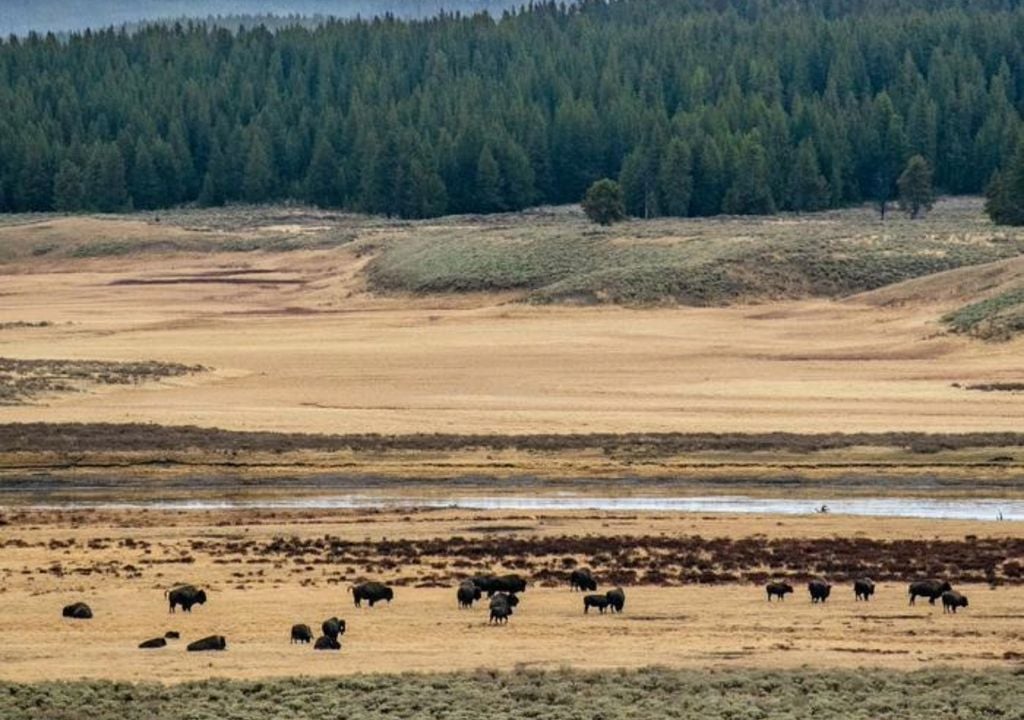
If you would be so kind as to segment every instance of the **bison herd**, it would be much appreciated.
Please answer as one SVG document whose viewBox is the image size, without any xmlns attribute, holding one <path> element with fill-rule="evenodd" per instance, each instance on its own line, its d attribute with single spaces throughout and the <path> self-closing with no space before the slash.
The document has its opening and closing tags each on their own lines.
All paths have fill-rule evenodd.
<svg viewBox="0 0 1024 720">
<path fill-rule="evenodd" d="M 913 606 L 918 597 L 927 598 L 932 605 L 941 597 L 944 613 L 956 613 L 957 609 L 968 606 L 967 596 L 953 590 L 949 581 L 934 579 L 911 582 L 908 588 L 909 604 Z M 820 577 L 809 581 L 807 587 L 812 603 L 824 603 L 831 594 L 832 585 Z M 869 578 L 860 578 L 854 581 L 855 601 L 868 601 L 875 593 L 875 583 Z M 776 581 L 768 583 L 765 587 L 769 603 L 774 597 L 784 601 L 785 595 L 794 593 L 794 588 L 787 582 Z"/>
<path fill-rule="evenodd" d="M 486 594 L 488 598 L 489 617 L 488 624 L 507 624 L 520 602 L 519 595 L 527 590 L 527 581 L 517 574 L 476 576 L 462 581 L 456 589 L 458 609 L 469 609 Z M 583 596 L 583 612 L 587 615 L 592 608 L 603 614 L 608 610 L 614 613 L 623 613 L 626 595 L 620 586 L 601 594 L 596 592 L 599 584 L 589 569 L 572 570 L 569 580 L 570 590 L 588 593 Z M 968 598 L 953 589 L 948 580 L 928 579 L 912 582 L 908 588 L 909 601 L 912 606 L 918 597 L 926 598 L 932 606 L 941 598 L 944 613 L 956 613 L 958 609 L 968 607 Z M 309 625 L 298 623 L 291 627 L 291 643 L 312 644 L 315 650 L 341 650 L 341 637 L 346 631 L 346 621 L 332 616 L 321 624 L 321 633 L 317 638 Z M 193 585 L 181 585 L 165 591 L 171 614 L 180 606 L 184 612 L 190 612 L 194 606 L 206 604 L 206 591 Z M 389 603 L 396 597 L 393 588 L 379 582 L 368 582 L 351 587 L 355 607 L 361 607 L 364 601 L 371 607 L 382 601 Z M 223 635 L 211 635 L 190 643 L 185 647 L 189 652 L 220 651 L 227 649 L 227 641 Z M 825 603 L 831 595 L 832 585 L 824 579 L 814 578 L 806 584 L 812 604 Z M 775 599 L 781 601 L 794 592 L 793 585 L 784 581 L 772 581 L 765 586 L 768 601 Z M 62 617 L 87 621 L 93 617 L 92 609 L 83 601 L 63 607 Z M 858 578 L 853 584 L 856 601 L 869 601 L 875 593 L 875 583 L 869 578 Z M 166 648 L 169 640 L 181 639 L 178 631 L 169 631 L 163 636 L 144 641 L 137 646 L 142 649 Z"/>
</svg>

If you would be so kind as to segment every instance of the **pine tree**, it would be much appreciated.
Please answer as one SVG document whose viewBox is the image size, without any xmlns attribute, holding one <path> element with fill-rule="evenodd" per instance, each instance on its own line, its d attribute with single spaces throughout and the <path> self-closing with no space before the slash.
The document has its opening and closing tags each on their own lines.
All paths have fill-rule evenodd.
<svg viewBox="0 0 1024 720">
<path fill-rule="evenodd" d="M 480 212 L 495 212 L 504 209 L 501 193 L 501 179 L 499 167 L 489 146 L 485 145 L 478 158 L 475 176 L 476 198 L 476 206 Z"/>
<path fill-rule="evenodd" d="M 334 147 L 330 140 L 322 136 L 316 142 L 311 160 L 305 178 L 305 196 L 308 201 L 321 207 L 336 207 L 342 204 L 341 180 L 337 157 Z"/>
<path fill-rule="evenodd" d="M 174 202 L 166 197 L 150 151 L 146 142 L 141 138 L 136 145 L 131 181 L 131 194 L 134 207 L 141 209 L 150 209 L 168 205 Z"/>
<path fill-rule="evenodd" d="M 632 151 L 624 160 L 619 176 L 619 185 L 621 189 L 626 212 L 634 217 L 649 218 L 659 215 L 658 200 L 658 158 L 652 147 L 641 145 Z"/>
<path fill-rule="evenodd" d="M 740 144 L 733 173 L 733 181 L 723 201 L 723 211 L 728 214 L 773 214 L 776 208 L 769 182 L 766 155 L 763 147 L 755 134 L 746 136 Z"/>
<path fill-rule="evenodd" d="M 86 201 L 89 207 L 98 211 L 112 213 L 126 211 L 130 206 L 124 162 L 120 149 L 116 143 L 102 143 L 94 146 L 86 171 Z"/>
<path fill-rule="evenodd" d="M 689 147 L 682 139 L 676 138 L 669 142 L 660 164 L 658 175 L 658 184 L 660 199 L 660 210 L 664 215 L 683 217 L 689 215 L 691 197 L 693 190 L 693 180 L 691 154 Z"/>
<path fill-rule="evenodd" d="M 81 168 L 72 159 L 65 159 L 60 166 L 54 180 L 54 208 L 61 212 L 76 212 L 82 210 L 86 207 L 84 176 Z"/>
<path fill-rule="evenodd" d="M 798 147 L 796 162 L 793 172 L 790 196 L 790 202 L 792 209 L 798 212 L 811 212 L 820 210 L 827 207 L 830 195 L 828 183 L 820 171 L 816 150 L 812 140 L 806 138 Z"/>
<path fill-rule="evenodd" d="M 582 201 L 582 208 L 587 217 L 594 222 L 606 226 L 625 218 L 625 209 L 621 189 L 618 183 L 613 180 L 607 178 L 594 182 L 588 189 Z"/>
<path fill-rule="evenodd" d="M 996 174 L 989 186 L 987 193 L 986 212 L 995 223 L 1001 225 L 1024 226 L 1024 142 L 1022 142 L 1014 158 L 1003 170 Z"/>
<path fill-rule="evenodd" d="M 200 204 L 207 206 L 219 206 L 224 205 L 228 197 L 229 171 L 227 162 L 219 142 L 214 140 L 210 153 L 209 160 L 199 197 Z"/>
<path fill-rule="evenodd" d="M 909 160 L 905 169 L 898 180 L 900 208 L 907 212 L 912 219 L 917 219 L 923 211 L 932 209 L 934 201 L 934 194 L 932 186 L 932 169 L 921 155 L 915 155 Z"/>
<path fill-rule="evenodd" d="M 244 171 L 243 187 L 244 199 L 250 203 L 261 203 L 270 199 L 274 189 L 275 174 L 271 157 L 271 151 L 269 138 L 266 132 L 261 129 L 257 129 L 252 133 Z"/>
</svg>

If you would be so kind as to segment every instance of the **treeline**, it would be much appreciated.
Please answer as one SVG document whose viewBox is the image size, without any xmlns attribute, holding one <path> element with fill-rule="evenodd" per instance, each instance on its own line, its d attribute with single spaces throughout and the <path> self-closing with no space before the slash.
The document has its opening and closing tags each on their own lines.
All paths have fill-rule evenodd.
<svg viewBox="0 0 1024 720">
<path fill-rule="evenodd" d="M 600 177 L 619 178 L 628 212 L 639 216 L 801 211 L 894 197 L 898 178 L 911 156 L 925 157 L 938 189 L 952 193 L 980 193 L 1021 144 L 1024 103 L 1024 7 L 1019 0 L 618 0 L 569 6 L 541 4 L 495 18 L 445 15 L 424 21 L 334 21 L 317 28 L 248 29 L 234 33 L 200 24 L 78 34 L 63 42 L 48 36 L 0 43 L 0 211 L 115 211 L 198 202 L 205 205 L 289 199 L 404 217 L 512 210 L 539 203 L 575 202 Z"/>
</svg>

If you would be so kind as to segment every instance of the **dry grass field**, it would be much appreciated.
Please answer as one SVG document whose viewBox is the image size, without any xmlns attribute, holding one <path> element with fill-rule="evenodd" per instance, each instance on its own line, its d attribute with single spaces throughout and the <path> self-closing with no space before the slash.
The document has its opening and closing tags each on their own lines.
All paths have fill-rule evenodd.
<svg viewBox="0 0 1024 720">
<path fill-rule="evenodd" d="M 414 581 L 479 572 L 477 565 L 516 570 L 516 557 L 497 560 L 490 542 L 537 541 L 569 535 L 601 544 L 622 537 L 706 537 L 806 543 L 836 537 L 870 538 L 887 542 L 920 542 L 936 556 L 967 543 L 1024 541 L 1014 524 L 856 519 L 551 513 L 537 516 L 446 511 L 411 513 L 102 513 L 26 511 L 6 514 L 0 563 L 0 679 L 23 682 L 56 678 L 178 682 L 213 677 L 254 678 L 408 672 L 577 668 L 590 670 L 657 665 L 674 668 L 850 668 L 1015 667 L 1024 655 L 1024 584 L 958 584 L 972 605 L 953 617 L 922 601 L 908 608 L 904 581 L 883 581 L 872 603 L 855 603 L 849 582 L 838 583 L 827 605 L 811 605 L 801 583 L 786 602 L 768 604 L 760 586 L 750 583 L 688 584 L 684 586 L 626 585 L 627 605 L 623 615 L 583 614 L 580 595 L 563 584 L 533 583 L 507 627 L 489 627 L 484 607 L 458 611 L 451 582 Z M 316 556 L 293 557 L 266 549 L 292 538 L 313 542 L 328 536 L 347 543 L 375 542 L 376 554 L 318 563 Z M 315 626 L 333 614 L 348 620 L 340 655 L 289 644 L 289 627 L 299 621 Z M 347 584 L 366 576 L 397 580 L 396 600 L 389 606 L 353 608 Z M 210 589 L 210 601 L 189 614 L 169 614 L 162 590 L 178 581 L 194 581 Z M 436 556 L 407 564 L 387 548 L 388 538 L 440 543 Z M 185 642 L 213 633 L 226 635 L 230 649 L 224 654 L 186 654 Z M 183 640 L 158 651 L 138 651 L 136 644 L 169 630 L 180 630 Z M 59 616 L 62 605 L 83 598 L 96 614 L 92 621 L 70 621 Z M 479 544 L 481 555 L 445 555 L 446 539 L 457 536 Z M 600 553 L 578 559 L 600 569 Z M 637 553 L 646 554 L 644 541 L 637 541 Z"/>
</svg>

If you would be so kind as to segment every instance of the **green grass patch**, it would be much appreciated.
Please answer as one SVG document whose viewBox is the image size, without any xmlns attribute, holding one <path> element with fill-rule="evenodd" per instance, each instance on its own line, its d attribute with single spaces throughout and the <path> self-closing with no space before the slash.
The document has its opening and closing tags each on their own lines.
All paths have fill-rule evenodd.
<svg viewBox="0 0 1024 720">
<path fill-rule="evenodd" d="M 793 720 L 798 718 L 872 720 L 1019 718 L 1024 678 L 1008 671 L 973 672 L 945 670 L 904 673 L 880 670 L 763 672 L 759 671 L 684 671 L 645 669 L 594 673 L 522 671 L 511 673 L 486 672 L 436 675 L 378 675 L 325 679 L 287 679 L 257 682 L 208 681 L 170 686 L 97 682 L 45 683 L 30 685 L 0 684 L 0 716 L 8 720 L 71 720 L 87 716 L 92 720 L 235 720 L 279 719 L 332 720 L 339 718 L 383 719 L 518 720 L 648 720 L 666 718 Z"/>
<path fill-rule="evenodd" d="M 949 325 L 955 332 L 968 334 L 983 339 L 993 341 L 1005 341 L 1024 331 L 1024 287 L 1019 287 L 978 302 L 972 303 L 944 316 L 943 321 Z"/>
</svg>

